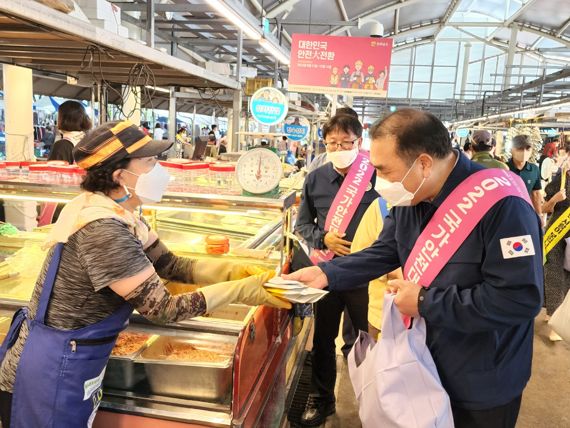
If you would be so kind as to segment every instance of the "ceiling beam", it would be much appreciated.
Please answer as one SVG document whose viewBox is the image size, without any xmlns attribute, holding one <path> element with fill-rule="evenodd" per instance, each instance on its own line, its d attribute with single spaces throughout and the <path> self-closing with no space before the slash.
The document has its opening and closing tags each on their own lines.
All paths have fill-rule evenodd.
<svg viewBox="0 0 570 428">
<path fill-rule="evenodd" d="M 564 45 L 565 47 L 570 48 L 570 39 L 560 36 L 556 36 L 556 31 L 551 29 L 547 29 L 543 27 L 538 27 L 528 23 L 515 22 L 511 26 L 518 26 L 520 31 L 530 32 L 537 35 L 554 41 Z"/>
<path fill-rule="evenodd" d="M 418 39 L 417 39 L 413 41 L 408 41 L 399 43 L 394 45 L 393 50 L 395 52 L 406 49 L 421 45 L 432 43 L 434 42 L 434 40 L 433 36 L 430 36 Z"/>
<path fill-rule="evenodd" d="M 356 16 L 351 19 L 356 20 L 367 21 L 373 19 L 378 16 L 394 12 L 394 11 L 421 1 L 422 0 L 394 0 L 387 4 L 372 9 L 366 12 Z M 345 26 L 342 26 L 335 28 L 325 34 L 334 35 L 338 35 L 346 30 Z"/>
<path fill-rule="evenodd" d="M 487 38 L 487 40 L 491 40 L 495 37 L 497 32 L 502 28 L 508 28 L 511 24 L 515 22 L 515 20 L 531 7 L 537 0 L 529 0 L 524 4 L 505 21 L 502 25 L 502 27 L 498 28 L 490 34 Z"/>
<path fill-rule="evenodd" d="M 345 21 L 349 21 L 349 18 L 346 9 L 344 5 L 343 0 L 336 0 L 337 6 L 340 12 L 342 17 Z M 350 29 L 346 29 L 346 33 L 349 37 L 352 35 Z M 330 24 L 333 25 L 337 25 L 335 24 Z M 342 25 L 344 24 L 339 24 Z"/>
<path fill-rule="evenodd" d="M 565 23 L 556 31 L 555 35 L 558 37 L 562 36 L 562 35 L 570 25 L 570 18 L 568 19 L 567 19 Z"/>
<path fill-rule="evenodd" d="M 301 0 L 284 0 L 271 9 L 267 11 L 266 17 L 270 19 L 276 17 L 282 13 L 292 10 L 292 8 Z"/>
</svg>

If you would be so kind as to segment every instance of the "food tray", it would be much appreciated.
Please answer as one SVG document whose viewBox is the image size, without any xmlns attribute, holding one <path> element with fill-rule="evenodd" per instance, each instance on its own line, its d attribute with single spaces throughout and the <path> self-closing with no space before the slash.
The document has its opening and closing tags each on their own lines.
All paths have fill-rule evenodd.
<svg viewBox="0 0 570 428">
<path fill-rule="evenodd" d="M 145 335 L 147 338 L 135 351 L 129 354 L 119 355 L 111 355 L 106 369 L 103 383 L 104 387 L 109 388 L 127 390 L 132 389 L 135 385 L 146 377 L 145 368 L 140 364 L 133 361 L 148 345 L 159 336 L 130 330 L 122 333 L 120 335 L 132 333 Z"/>
<path fill-rule="evenodd" d="M 212 335 L 205 333 L 192 333 L 182 336 L 160 336 L 142 352 L 134 361 L 144 363 L 149 384 L 153 394 L 225 403 L 229 401 L 231 397 L 233 354 L 235 350 L 237 337 Z M 170 360 L 166 358 L 173 349 L 178 349 L 191 345 L 201 351 L 206 350 L 222 356 L 218 361 L 196 360 L 192 361 L 184 360 Z"/>
</svg>

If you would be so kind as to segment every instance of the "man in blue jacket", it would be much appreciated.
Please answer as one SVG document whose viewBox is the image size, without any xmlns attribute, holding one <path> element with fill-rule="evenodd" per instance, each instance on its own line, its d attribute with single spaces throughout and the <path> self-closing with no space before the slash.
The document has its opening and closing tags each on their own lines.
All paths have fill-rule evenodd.
<svg viewBox="0 0 570 428">
<path fill-rule="evenodd" d="M 513 428 L 517 420 L 522 394 L 531 372 L 534 318 L 540 310 L 543 297 L 542 238 L 540 221 L 530 204 L 518 197 L 506 197 L 490 209 L 426 290 L 409 281 L 397 280 L 390 284 L 397 293 L 395 303 L 403 314 L 423 317 L 427 325 L 427 343 L 438 369 L 443 385 L 450 396 L 456 428 Z M 346 290 L 389 272 L 399 266 L 404 266 L 416 240 L 442 202 L 464 179 L 483 168 L 452 149 L 447 130 L 437 118 L 427 112 L 405 109 L 390 115 L 372 129 L 371 163 L 376 167 L 382 196 L 387 197 L 394 207 L 385 221 L 383 230 L 375 244 L 366 250 L 298 271 L 290 276 L 313 287 Z M 508 238 L 524 238 L 529 251 L 514 252 L 505 247 Z M 390 189 L 384 195 L 381 188 Z"/>
</svg>

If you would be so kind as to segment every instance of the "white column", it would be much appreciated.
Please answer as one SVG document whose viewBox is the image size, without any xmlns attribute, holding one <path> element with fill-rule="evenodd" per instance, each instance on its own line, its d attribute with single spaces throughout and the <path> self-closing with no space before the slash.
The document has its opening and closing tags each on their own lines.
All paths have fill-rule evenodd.
<svg viewBox="0 0 570 428">
<path fill-rule="evenodd" d="M 7 161 L 25 161 L 34 160 L 33 105 L 33 90 L 32 69 L 9 65 L 3 65 L 3 79 L 5 118 L 6 149 Z M 30 231 L 37 226 L 36 217 L 36 202 L 26 202 L 4 201 L 6 221 L 21 229 Z"/>
<path fill-rule="evenodd" d="M 122 119 L 126 119 L 139 126 L 141 122 L 141 94 L 140 87 L 132 87 L 124 86 L 123 88 L 126 93 L 126 97 L 123 101 L 123 112 L 126 116 Z"/>
<path fill-rule="evenodd" d="M 460 98 L 462 101 L 465 97 L 465 93 L 468 75 L 469 61 L 471 45 L 470 43 L 466 43 L 464 47 L 464 55 L 462 75 L 460 90 Z"/>
<path fill-rule="evenodd" d="M 508 89 L 511 85 L 512 72 L 513 68 L 514 57 L 516 50 L 517 39 L 518 33 L 518 29 L 515 25 L 511 29 L 511 35 L 509 43 L 509 47 L 507 55 L 506 63 L 505 76 L 503 82 L 503 90 Z"/>
</svg>

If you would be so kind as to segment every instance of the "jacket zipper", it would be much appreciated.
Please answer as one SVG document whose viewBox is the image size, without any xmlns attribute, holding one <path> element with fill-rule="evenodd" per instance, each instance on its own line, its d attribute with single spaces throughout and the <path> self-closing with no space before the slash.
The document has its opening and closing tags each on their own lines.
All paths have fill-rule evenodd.
<svg viewBox="0 0 570 428">
<path fill-rule="evenodd" d="M 77 349 L 77 346 L 93 346 L 106 344 L 116 340 L 117 336 L 111 336 L 103 338 L 95 339 L 73 339 L 70 341 L 71 351 L 76 353 Z"/>
</svg>

